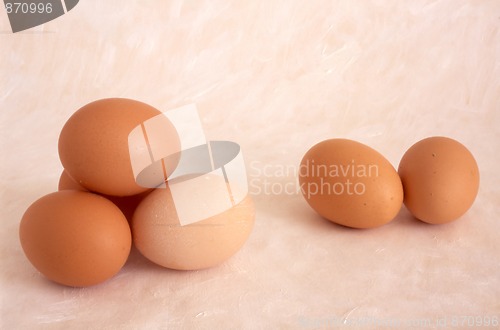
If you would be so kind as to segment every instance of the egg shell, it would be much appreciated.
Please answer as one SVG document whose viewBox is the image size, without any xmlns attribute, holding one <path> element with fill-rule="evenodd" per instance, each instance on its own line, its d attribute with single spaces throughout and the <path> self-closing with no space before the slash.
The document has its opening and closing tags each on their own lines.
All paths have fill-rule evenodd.
<svg viewBox="0 0 500 330">
<path fill-rule="evenodd" d="M 20 241 L 24 252 L 34 267 L 50 280 L 67 286 L 82 287 L 98 284 L 110 278 L 120 270 L 127 260 L 131 247 L 131 234 L 129 226 L 123 214 L 112 202 L 101 196 L 87 192 L 66 190 L 49 194 L 37 200 L 27 209 L 22 218 L 19 230 Z"/>
<path fill-rule="evenodd" d="M 89 190 L 81 185 L 74 179 L 71 177 L 69 173 L 65 170 L 63 170 L 60 176 L 58 184 L 58 190 L 73 190 L 84 191 L 89 192 Z"/>
<path fill-rule="evenodd" d="M 167 189 L 156 189 L 141 202 L 133 215 L 132 230 L 134 243 L 138 250 L 148 259 L 157 264 L 168 268 L 180 270 L 196 270 L 215 266 L 227 260 L 240 249 L 248 238 L 253 227 L 255 216 L 254 203 L 249 195 L 236 205 L 219 214 L 188 225 L 180 225 L 170 190 L 167 185 Z M 203 205 L 193 205 L 192 207 L 203 207 Z"/>
<path fill-rule="evenodd" d="M 302 159 L 299 171 L 299 181 L 302 194 L 310 206 L 323 217 L 333 222 L 344 226 L 356 228 L 370 228 L 380 226 L 389 222 L 397 215 L 402 205 L 403 197 L 403 191 L 401 181 L 395 169 L 386 158 L 372 148 L 358 142 L 346 139 L 330 139 L 319 143 L 312 147 Z"/>
<path fill-rule="evenodd" d="M 404 189 L 404 204 L 415 217 L 427 223 L 434 224 L 441 224 L 453 221 L 464 215 L 472 205 L 478 193 L 480 178 L 478 166 L 471 152 L 459 142 L 450 138 L 437 136 L 424 139 L 416 143 L 407 150 L 401 160 L 398 170 L 402 180 Z"/>
<path fill-rule="evenodd" d="M 88 190 L 108 195 L 121 196 L 136 195 L 149 189 L 137 184 L 132 169 L 128 138 L 131 131 L 146 120 L 161 114 L 158 110 L 151 106 L 135 100 L 120 98 L 110 98 L 95 101 L 84 106 L 74 113 L 64 125 L 59 138 L 59 154 L 62 165 L 77 182 Z M 161 123 L 164 127 L 163 132 L 168 132 L 168 138 L 161 141 L 163 150 L 169 149 L 173 155 L 180 150 L 180 140 L 174 126 L 166 119 Z"/>
<path fill-rule="evenodd" d="M 114 196 L 99 194 L 112 202 L 117 205 L 130 223 L 134 212 L 139 203 L 152 191 L 149 189 L 142 193 L 135 195 L 119 197 L 121 196 Z M 80 185 L 70 176 L 65 169 L 61 174 L 58 185 L 58 190 L 69 190 L 88 191 L 87 189 Z"/>
</svg>

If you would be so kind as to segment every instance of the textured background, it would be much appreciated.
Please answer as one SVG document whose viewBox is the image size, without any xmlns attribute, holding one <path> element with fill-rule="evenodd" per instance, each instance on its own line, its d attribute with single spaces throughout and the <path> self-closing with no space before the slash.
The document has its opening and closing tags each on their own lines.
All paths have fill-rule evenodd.
<svg viewBox="0 0 500 330">
<path fill-rule="evenodd" d="M 0 8 L 0 131 L 1 289 L 0 324 L 3 329 L 64 328 L 90 328 L 97 323 L 107 329 L 166 328 L 324 328 L 342 323 L 344 328 L 361 328 L 350 324 L 366 317 L 379 322 L 393 322 L 404 328 L 435 328 L 443 318 L 450 327 L 453 316 L 500 317 L 500 177 L 498 170 L 500 143 L 500 0 L 382 1 L 115 1 L 82 0 L 69 14 L 25 32 L 11 34 L 5 10 Z M 238 254 L 218 268 L 183 273 L 157 267 L 134 252 L 121 272 L 103 285 L 84 289 L 65 288 L 48 282 L 26 261 L 18 241 L 18 225 L 23 212 L 35 199 L 55 190 L 61 169 L 57 153 L 57 137 L 64 123 L 75 110 L 94 99 L 114 96 L 135 98 L 163 110 L 197 102 L 208 138 L 235 141 L 242 145 L 257 208 L 256 226 L 248 242 Z M 394 222 L 374 230 L 349 230 L 319 218 L 298 194 L 264 192 L 265 184 L 279 188 L 296 182 L 293 173 L 262 173 L 263 167 L 296 166 L 309 147 L 324 139 L 336 137 L 352 138 L 367 144 L 384 154 L 396 168 L 404 151 L 417 140 L 432 135 L 445 135 L 459 140 L 471 150 L 480 165 L 482 183 L 475 205 L 461 220 L 445 225 L 429 226 L 412 219 L 404 208 Z"/>
</svg>

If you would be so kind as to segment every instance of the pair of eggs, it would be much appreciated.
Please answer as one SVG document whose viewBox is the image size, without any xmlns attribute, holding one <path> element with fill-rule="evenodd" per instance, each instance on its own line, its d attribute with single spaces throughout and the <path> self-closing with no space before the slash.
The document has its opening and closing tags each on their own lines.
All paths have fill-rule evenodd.
<svg viewBox="0 0 500 330">
<path fill-rule="evenodd" d="M 440 224 L 450 222 L 462 216 L 473 204 L 479 189 L 479 172 L 477 164 L 473 156 L 467 148 L 457 141 L 446 137 L 431 137 L 418 142 L 408 149 L 402 158 L 397 172 L 384 156 L 368 146 L 351 140 L 341 139 L 326 140 L 312 147 L 303 158 L 300 166 L 299 179 L 301 190 L 308 204 L 323 217 L 338 224 L 355 228 L 371 228 L 380 226 L 389 222 L 395 218 L 404 203 L 408 209 L 417 219 L 430 224 Z"/>
<path fill-rule="evenodd" d="M 114 98 L 100 100 L 87 104 L 72 115 L 63 127 L 59 139 L 59 155 L 64 168 L 59 183 L 59 191 L 45 196 L 34 202 L 23 215 L 20 226 L 20 241 L 27 258 L 40 272 L 53 281 L 64 285 L 80 287 L 98 284 L 118 273 L 128 258 L 133 242 L 141 254 L 155 263 L 168 268 L 182 270 L 191 270 L 207 268 L 221 263 L 236 253 L 249 237 L 254 221 L 255 212 L 252 200 L 249 196 L 227 210 L 194 223 L 181 226 L 169 186 L 153 189 L 139 185 L 134 176 L 131 161 L 131 147 L 136 152 L 147 152 L 129 144 L 129 135 L 132 130 L 162 112 L 144 103 L 128 99 Z M 165 138 L 165 131 L 169 132 L 167 140 L 153 141 L 148 143 L 159 143 L 172 154 L 180 150 L 180 141 L 173 125 L 167 120 L 162 120 L 161 137 Z M 214 180 L 210 174 L 204 174 L 204 180 Z M 191 205 L 195 208 L 203 208 L 203 205 Z M 220 193 L 228 193 L 222 187 Z"/>
</svg>

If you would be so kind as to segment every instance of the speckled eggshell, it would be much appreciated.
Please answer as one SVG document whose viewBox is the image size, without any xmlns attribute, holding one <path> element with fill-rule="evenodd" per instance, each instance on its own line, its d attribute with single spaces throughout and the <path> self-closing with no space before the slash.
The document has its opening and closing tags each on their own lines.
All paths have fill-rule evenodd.
<svg viewBox="0 0 500 330">
<path fill-rule="evenodd" d="M 252 230 L 255 216 L 254 204 L 250 196 L 245 197 L 241 202 L 229 209 L 216 215 L 188 225 L 180 226 L 174 203 L 169 188 L 165 189 L 156 189 L 141 202 L 133 215 L 132 228 L 134 243 L 138 250 L 147 258 L 157 264 L 168 268 L 180 270 L 196 270 L 215 266 L 225 261 L 235 254 L 243 245 L 248 238 Z M 203 204 L 191 206 L 193 207 L 203 207 Z"/>
<path fill-rule="evenodd" d="M 417 218 L 426 223 L 435 224 L 448 223 L 461 217 L 472 205 L 477 195 L 479 188 L 479 171 L 478 166 L 471 152 L 463 145 L 457 141 L 450 138 L 440 136 L 427 138 L 418 142 L 408 149 L 401 160 L 398 171 L 402 179 L 404 190 L 404 202 L 409 211 Z"/>
</svg>

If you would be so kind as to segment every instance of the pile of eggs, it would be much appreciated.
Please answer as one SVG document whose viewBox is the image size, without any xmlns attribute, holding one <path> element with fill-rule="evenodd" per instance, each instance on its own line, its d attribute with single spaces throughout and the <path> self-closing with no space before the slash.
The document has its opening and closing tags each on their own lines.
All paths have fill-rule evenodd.
<svg viewBox="0 0 500 330">
<path fill-rule="evenodd" d="M 138 185 L 131 164 L 128 138 L 131 131 L 146 120 L 161 114 L 159 110 L 142 102 L 120 98 L 111 98 L 96 101 L 83 106 L 71 116 L 62 129 L 59 139 L 59 156 L 64 169 L 59 182 L 59 191 L 47 195 L 37 200 L 27 209 L 22 218 L 19 231 L 21 245 L 25 254 L 34 267 L 49 279 L 63 285 L 81 287 L 98 284 L 110 278 L 120 271 L 127 260 L 133 243 L 144 256 L 155 263 L 168 268 L 182 270 L 193 270 L 211 267 L 223 262 L 236 253 L 248 238 L 254 223 L 255 211 L 252 199 L 248 196 L 239 203 L 221 213 L 184 226 L 180 225 L 169 188 L 154 189 Z M 168 141 L 161 141 L 163 147 L 180 151 L 180 139 L 174 132 Z M 174 127 L 166 121 L 162 130 L 176 131 Z"/>
<path fill-rule="evenodd" d="M 383 225 L 394 219 L 400 210 L 403 203 L 417 219 L 430 224 L 441 224 L 453 221 L 464 215 L 472 205 L 477 195 L 479 187 L 479 172 L 477 164 L 472 154 L 464 145 L 450 138 L 437 136 L 427 138 L 418 142 L 408 149 L 401 159 L 397 172 L 386 158 L 375 150 L 358 142 L 345 139 L 332 139 L 321 142 L 312 147 L 305 155 L 300 163 L 299 180 L 302 194 L 310 206 L 323 217 L 335 223 L 354 228 L 371 228 Z"/>
</svg>

